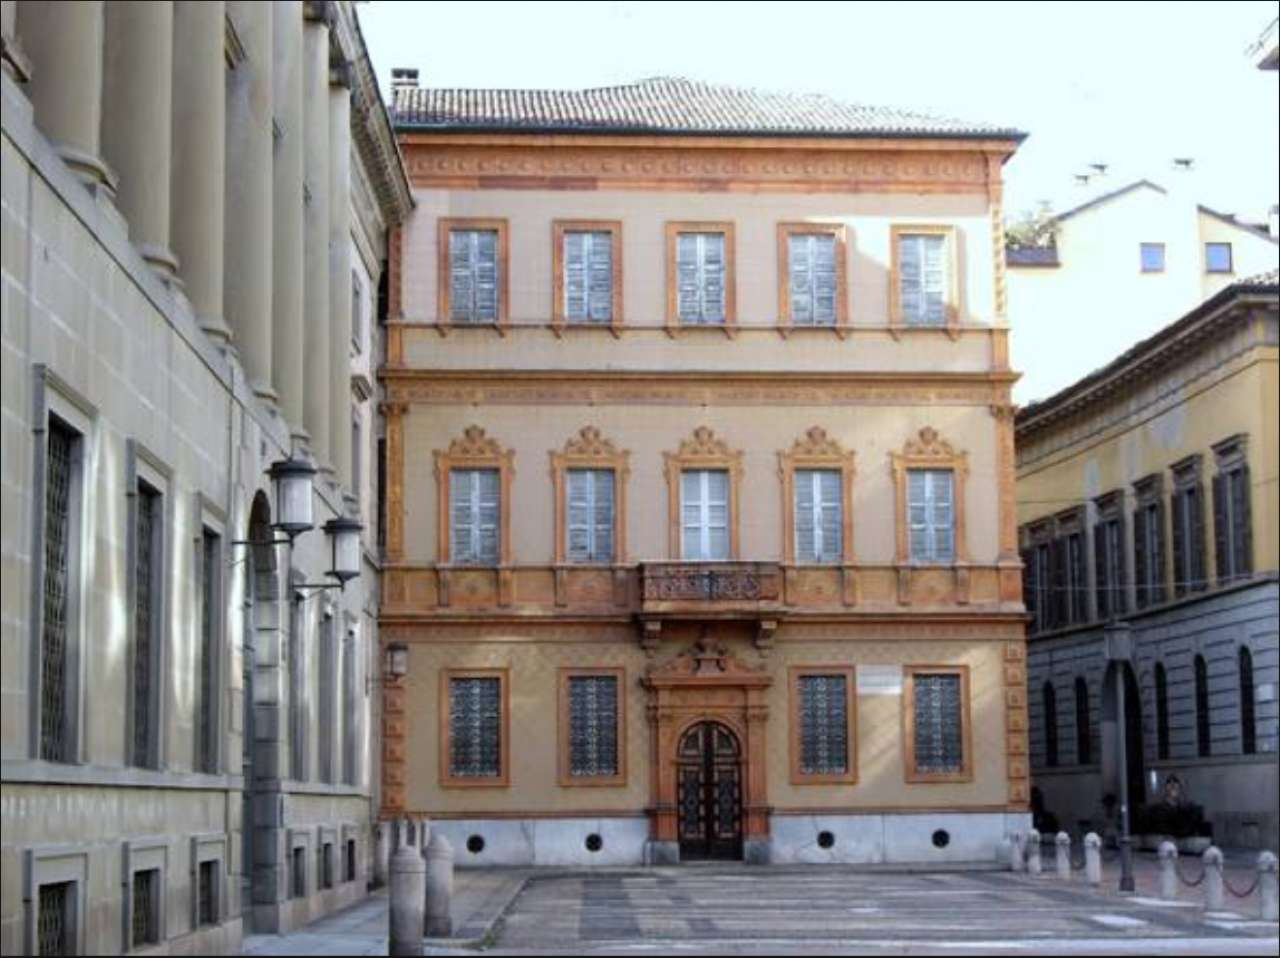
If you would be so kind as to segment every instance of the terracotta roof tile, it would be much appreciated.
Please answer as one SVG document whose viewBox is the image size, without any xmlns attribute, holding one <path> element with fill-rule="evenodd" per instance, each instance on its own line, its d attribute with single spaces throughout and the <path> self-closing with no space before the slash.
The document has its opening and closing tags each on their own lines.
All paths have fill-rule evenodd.
<svg viewBox="0 0 1280 958">
<path fill-rule="evenodd" d="M 985 137 L 1022 140 L 1024 134 L 1010 128 L 937 117 L 891 108 L 844 103 L 821 94 L 776 93 L 704 83 L 680 78 L 658 77 L 620 86 L 577 90 L 450 89 L 423 87 L 397 87 L 393 92 L 392 114 L 397 128 L 450 130 L 481 129 L 521 132 L 584 132 L 649 134 Z"/>
</svg>

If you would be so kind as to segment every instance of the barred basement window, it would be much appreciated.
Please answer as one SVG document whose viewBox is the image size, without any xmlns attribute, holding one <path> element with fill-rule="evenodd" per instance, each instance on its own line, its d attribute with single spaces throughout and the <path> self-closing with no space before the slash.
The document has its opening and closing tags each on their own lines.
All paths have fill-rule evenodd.
<svg viewBox="0 0 1280 958">
<path fill-rule="evenodd" d="M 610 778 L 619 775 L 619 681 L 616 675 L 573 675 L 568 678 L 568 763 L 570 776 L 576 778 Z"/>
<path fill-rule="evenodd" d="M 934 563 L 949 563 L 955 559 L 955 540 L 953 499 L 954 477 L 951 469 L 910 469 L 907 473 L 908 521 L 910 558 L 913 562 Z"/>
<path fill-rule="evenodd" d="M 292 849 L 291 873 L 292 881 L 292 897 L 296 899 L 306 897 L 306 876 L 305 872 L 306 850 L 302 845 Z"/>
<path fill-rule="evenodd" d="M 200 927 L 218 924 L 218 891 L 217 887 L 219 863 L 215 860 L 199 862 L 198 871 L 198 907 L 197 920 Z"/>
<path fill-rule="evenodd" d="M 942 669 L 930 667 L 907 667 L 910 694 L 903 703 L 908 709 L 910 760 L 908 766 L 908 781 L 968 780 L 971 776 L 968 754 L 968 711 L 967 671 L 962 667 Z"/>
<path fill-rule="evenodd" d="M 490 229 L 478 230 L 464 230 L 454 229 L 448 231 L 449 279 L 449 321 L 453 323 L 497 323 L 499 319 L 499 245 L 499 231 Z"/>
<path fill-rule="evenodd" d="M 318 872 L 320 876 L 320 887 L 324 889 L 330 889 L 334 887 L 333 861 L 333 843 L 325 842 L 320 847 L 318 853 Z"/>
<path fill-rule="evenodd" d="M 1255 713 L 1255 694 L 1252 655 L 1248 647 L 1240 646 L 1238 654 L 1238 661 L 1241 731 L 1241 750 L 1243 754 L 1254 754 L 1257 750 Z"/>
<path fill-rule="evenodd" d="M 795 549 L 797 562 L 828 563 L 839 562 L 843 555 L 843 500 L 841 471 L 833 469 L 796 469 L 794 476 Z"/>
<path fill-rule="evenodd" d="M 676 239 L 676 293 L 678 322 L 685 325 L 725 325 L 727 315 L 726 292 L 726 235 L 718 232 L 679 232 Z"/>
<path fill-rule="evenodd" d="M 615 501 L 615 472 L 611 469 L 569 469 L 566 474 L 567 488 L 567 557 L 572 562 L 612 562 L 614 557 Z"/>
<path fill-rule="evenodd" d="M 496 565 L 499 559 L 500 481 L 500 470 L 487 468 L 483 469 L 450 469 L 450 557 L 456 565 Z"/>
<path fill-rule="evenodd" d="M 497 779 L 503 776 L 502 760 L 502 683 L 498 677 L 461 677 L 449 679 L 449 775 L 454 778 L 471 779 Z"/>
<path fill-rule="evenodd" d="M 1156 663 L 1154 671 L 1157 729 L 1157 757 L 1162 760 L 1167 760 L 1170 755 L 1170 732 L 1168 704 L 1167 680 L 1165 666 L 1161 663 Z"/>
<path fill-rule="evenodd" d="M 1198 654 L 1194 659 L 1194 689 L 1198 756 L 1207 758 L 1211 753 L 1211 741 L 1210 700 L 1206 660 Z"/>
<path fill-rule="evenodd" d="M 40 885 L 38 894 L 37 931 L 37 954 L 43 956 L 56 956 L 75 954 L 73 903 L 76 883 L 68 881 Z"/>
<path fill-rule="evenodd" d="M 348 839 L 345 844 L 345 881 L 350 882 L 355 881 L 357 877 L 357 847 L 355 839 Z"/>
<path fill-rule="evenodd" d="M 160 564 L 162 535 L 162 496 L 140 480 L 137 487 L 135 529 L 135 588 L 132 708 L 133 728 L 131 759 L 134 766 L 149 767 L 155 763 L 154 744 L 157 738 L 156 709 L 159 688 L 156 661 L 162 625 L 160 621 L 163 572 Z"/>
<path fill-rule="evenodd" d="M 47 761 L 68 762 L 68 655 L 70 603 L 70 581 L 72 554 L 74 464 L 78 434 L 51 417 L 48 423 L 45 504 L 45 550 L 41 658 L 40 721 L 40 757 Z"/>
<path fill-rule="evenodd" d="M 196 752 L 195 769 L 213 774 L 217 769 L 217 695 L 218 654 L 221 646 L 217 632 L 220 601 L 221 541 L 218 535 L 206 528 L 202 533 L 200 548 L 199 574 L 200 612 L 200 645 L 198 661 L 196 724 Z"/>
<path fill-rule="evenodd" d="M 144 869 L 133 873 L 132 889 L 131 945 L 135 948 L 148 944 L 158 943 L 160 939 L 159 926 L 160 884 L 160 873 L 158 869 Z"/>
<path fill-rule="evenodd" d="M 798 680 L 799 701 L 798 710 L 800 740 L 799 757 L 799 771 L 802 776 L 838 776 L 846 774 L 850 769 L 849 713 L 850 709 L 848 681 L 846 675 L 801 675 Z"/>
</svg>

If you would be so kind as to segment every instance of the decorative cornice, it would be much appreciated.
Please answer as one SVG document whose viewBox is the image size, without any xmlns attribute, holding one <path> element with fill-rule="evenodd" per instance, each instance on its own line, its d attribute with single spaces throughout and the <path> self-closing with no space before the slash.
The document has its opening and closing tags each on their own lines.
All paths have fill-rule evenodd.
<svg viewBox="0 0 1280 958">
<path fill-rule="evenodd" d="M 803 437 L 795 442 L 791 451 L 792 457 L 843 457 L 846 451 L 839 442 L 829 437 L 824 429 L 818 426 L 813 426 L 808 429 Z"/>
<path fill-rule="evenodd" d="M 625 450 L 620 451 L 611 440 L 605 438 L 596 426 L 584 426 L 576 437 L 571 437 L 566 443 L 563 450 L 565 456 L 575 456 L 609 458 L 628 455 Z"/>
<path fill-rule="evenodd" d="M 741 460 L 742 452 L 731 449 L 726 442 L 716 437 L 710 427 L 700 426 L 695 428 L 691 437 L 681 442 L 677 454 L 681 458 L 709 457 L 730 459 L 736 462 Z"/>
<path fill-rule="evenodd" d="M 957 454 L 951 444 L 942 438 L 935 428 L 926 426 L 920 430 L 917 438 L 908 440 L 903 446 L 903 455 L 912 458 L 933 458 L 950 460 L 956 458 Z"/>
<path fill-rule="evenodd" d="M 501 458 L 506 454 L 500 444 L 495 440 L 487 436 L 484 429 L 477 425 L 472 425 L 465 428 L 463 437 L 452 441 L 448 447 L 447 454 L 452 458 L 484 458 L 488 457 Z"/>
</svg>

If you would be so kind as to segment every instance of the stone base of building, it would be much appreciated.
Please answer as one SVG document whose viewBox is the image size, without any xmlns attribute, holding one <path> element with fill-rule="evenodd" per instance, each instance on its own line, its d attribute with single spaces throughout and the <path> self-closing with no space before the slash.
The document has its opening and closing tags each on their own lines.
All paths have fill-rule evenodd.
<svg viewBox="0 0 1280 958">
<path fill-rule="evenodd" d="M 772 817 L 770 838 L 744 840 L 742 860 L 748 864 L 952 864 L 998 861 L 1002 840 L 1014 832 L 1027 832 L 1031 827 L 1030 813 L 979 812 L 931 813 L 910 814 L 780 815 Z M 535 867 L 630 866 L 668 866 L 680 864 L 679 843 L 649 840 L 649 820 L 640 817 L 600 818 L 432 820 L 432 832 L 443 834 L 453 846 L 458 867 L 512 866 Z"/>
</svg>

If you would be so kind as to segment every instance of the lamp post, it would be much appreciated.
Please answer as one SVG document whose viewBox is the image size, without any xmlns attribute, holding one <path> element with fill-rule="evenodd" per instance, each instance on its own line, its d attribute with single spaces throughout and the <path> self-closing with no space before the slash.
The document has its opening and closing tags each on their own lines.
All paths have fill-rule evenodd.
<svg viewBox="0 0 1280 958">
<path fill-rule="evenodd" d="M 331 566 L 327 574 L 336 580 L 341 588 L 351 579 L 359 576 L 361 568 L 361 556 L 360 533 L 363 527 L 359 521 L 348 517 L 340 516 L 328 521 L 323 528 L 330 537 L 331 553 Z"/>
<path fill-rule="evenodd" d="M 401 678 L 407 674 L 408 666 L 408 648 L 406 644 L 401 642 L 394 642 L 386 645 L 384 669 L 386 677 L 393 680 Z"/>
<path fill-rule="evenodd" d="M 317 471 L 314 465 L 296 456 L 273 463 L 268 472 L 274 483 L 276 499 L 276 521 L 271 525 L 274 529 L 285 534 L 290 542 L 299 534 L 313 529 L 313 478 Z"/>
<path fill-rule="evenodd" d="M 1127 757 L 1126 707 L 1124 669 L 1132 656 L 1132 639 L 1130 627 L 1126 622 L 1119 621 L 1108 624 L 1105 628 L 1105 646 L 1107 660 L 1115 666 L 1117 756 L 1120 811 L 1120 834 L 1119 838 L 1121 870 L 1119 890 L 1123 892 L 1133 892 L 1135 888 L 1132 865 Z"/>
</svg>

